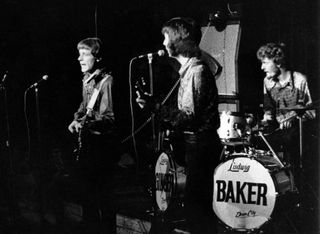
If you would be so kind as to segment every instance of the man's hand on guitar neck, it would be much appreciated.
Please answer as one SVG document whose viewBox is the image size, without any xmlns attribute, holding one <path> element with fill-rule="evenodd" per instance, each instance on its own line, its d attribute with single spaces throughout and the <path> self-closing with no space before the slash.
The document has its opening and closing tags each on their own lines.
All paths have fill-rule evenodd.
<svg viewBox="0 0 320 234">
<path fill-rule="evenodd" d="M 73 121 L 72 122 L 68 127 L 68 130 L 72 133 L 77 132 L 77 134 L 82 127 L 82 124 L 79 122 L 75 120 Z"/>
</svg>

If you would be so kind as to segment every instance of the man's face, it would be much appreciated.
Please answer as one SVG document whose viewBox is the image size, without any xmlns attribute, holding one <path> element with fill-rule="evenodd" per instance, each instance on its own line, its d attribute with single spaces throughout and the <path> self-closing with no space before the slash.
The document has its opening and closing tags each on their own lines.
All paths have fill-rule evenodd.
<svg viewBox="0 0 320 234">
<path fill-rule="evenodd" d="M 91 50 L 89 49 L 88 49 L 83 48 L 79 49 L 79 55 L 78 60 L 80 64 L 81 68 L 82 73 L 91 72 L 94 67 L 96 60 L 96 59 L 91 52 Z"/>
<path fill-rule="evenodd" d="M 172 51 L 169 46 L 170 42 L 170 39 L 168 33 L 164 33 L 164 38 L 163 45 L 165 46 L 165 50 L 166 49 L 169 56 L 170 57 L 172 57 Z"/>
<path fill-rule="evenodd" d="M 265 59 L 262 59 L 261 64 L 262 62 L 261 67 L 261 69 L 265 72 L 267 77 L 272 77 L 276 76 L 279 72 L 279 68 L 272 59 L 267 58 L 263 58 Z"/>
</svg>

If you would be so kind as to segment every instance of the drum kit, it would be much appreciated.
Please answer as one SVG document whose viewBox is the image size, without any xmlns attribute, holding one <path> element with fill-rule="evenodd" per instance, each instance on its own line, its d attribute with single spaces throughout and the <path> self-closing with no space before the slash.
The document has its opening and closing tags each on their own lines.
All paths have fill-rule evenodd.
<svg viewBox="0 0 320 234">
<path fill-rule="evenodd" d="M 268 143 L 260 131 L 259 134 L 268 146 L 270 151 L 258 149 L 251 145 L 250 141 L 253 134 L 251 125 L 253 124 L 252 115 L 245 115 L 241 116 L 239 113 L 225 112 L 221 114 L 221 126 L 218 132 L 225 149 L 221 154 L 221 162 L 215 170 L 214 175 L 213 209 L 218 218 L 220 219 L 227 229 L 242 232 L 252 232 L 259 229 L 270 220 L 279 196 L 283 196 L 288 192 L 295 192 L 295 187 L 293 177 L 289 169 L 285 167 Z"/>
<path fill-rule="evenodd" d="M 254 132 L 253 130 L 256 123 L 252 114 L 242 114 L 235 112 L 223 112 L 220 116 L 221 127 L 217 130 L 223 146 L 220 158 L 221 163 L 216 168 L 213 176 L 214 180 L 214 184 L 212 209 L 223 225 L 227 230 L 250 233 L 261 230 L 268 224 L 280 199 L 290 194 L 297 194 L 297 189 L 290 168 L 279 159 L 280 153 L 276 153 L 268 143 L 260 128 Z M 160 212 L 167 212 L 178 204 L 183 205 L 183 192 L 185 187 L 186 175 L 184 168 L 178 165 L 174 160 L 172 154 L 172 150 L 161 152 L 155 167 L 156 189 L 156 202 Z M 251 141 L 252 137 L 261 137 L 269 150 L 259 149 L 252 145 Z"/>
</svg>

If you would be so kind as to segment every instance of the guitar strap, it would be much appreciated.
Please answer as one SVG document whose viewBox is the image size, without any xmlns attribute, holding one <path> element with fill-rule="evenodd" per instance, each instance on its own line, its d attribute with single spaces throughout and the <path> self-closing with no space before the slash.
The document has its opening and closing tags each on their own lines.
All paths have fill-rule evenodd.
<svg viewBox="0 0 320 234">
<path fill-rule="evenodd" d="M 91 112 L 92 111 L 95 104 L 98 96 L 103 84 L 110 76 L 108 75 L 102 79 L 96 89 L 95 87 L 92 95 L 88 103 L 86 108 L 87 110 L 85 115 L 82 121 L 83 121 L 83 125 L 85 122 L 87 117 Z M 77 153 L 76 157 L 76 161 L 79 161 L 80 156 L 82 149 L 82 128 L 80 128 L 78 136 L 78 147 L 76 151 Z M 86 81 L 86 83 L 93 78 L 90 76 Z M 95 133 L 98 134 L 100 133 Z"/>
<path fill-rule="evenodd" d="M 86 77 L 86 81 L 85 79 L 83 83 L 85 85 L 88 83 L 97 76 L 102 75 L 100 74 L 104 73 L 104 70 L 106 69 L 99 69 L 95 70 L 87 79 Z"/>
<path fill-rule="evenodd" d="M 108 74 L 106 77 L 101 80 L 99 85 L 98 88 L 94 88 L 93 93 L 88 103 L 86 108 L 87 110 L 86 114 L 88 115 L 93 109 L 94 106 L 96 102 L 98 96 L 103 84 L 109 77 Z"/>
</svg>

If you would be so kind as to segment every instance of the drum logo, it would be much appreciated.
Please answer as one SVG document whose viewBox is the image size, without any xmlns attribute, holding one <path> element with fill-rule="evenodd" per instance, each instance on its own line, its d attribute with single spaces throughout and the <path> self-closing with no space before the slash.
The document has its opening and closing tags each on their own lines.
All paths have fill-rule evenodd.
<svg viewBox="0 0 320 234">
<path fill-rule="evenodd" d="M 163 174 L 165 173 L 157 173 L 155 174 L 156 178 L 156 190 L 158 191 L 171 192 L 173 188 L 172 188 L 174 180 L 173 175 L 174 174 L 169 173 Z"/>
<path fill-rule="evenodd" d="M 167 157 L 163 156 L 160 158 L 160 164 L 159 162 L 160 166 L 167 166 L 169 162 Z"/>
<path fill-rule="evenodd" d="M 267 185 L 263 183 L 254 183 L 250 182 L 234 181 L 216 180 L 216 202 L 224 202 L 229 203 L 227 202 L 242 204 L 250 204 L 267 206 L 267 191 L 268 193 Z"/>
<path fill-rule="evenodd" d="M 256 211 L 250 210 L 248 212 L 244 212 L 238 211 L 235 216 L 237 218 L 242 218 L 255 217 L 256 215 Z"/>
<path fill-rule="evenodd" d="M 241 162 L 238 164 L 237 165 L 234 161 L 234 159 L 230 165 L 230 169 L 229 167 L 228 171 L 235 172 L 243 171 L 244 172 L 248 172 L 250 168 L 250 165 L 242 165 Z"/>
</svg>

